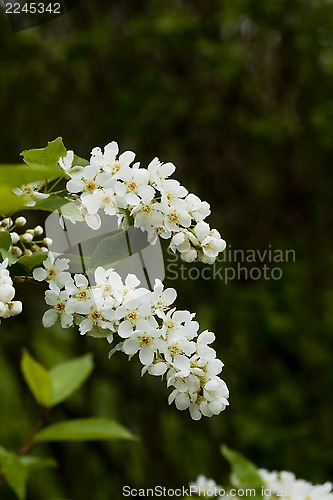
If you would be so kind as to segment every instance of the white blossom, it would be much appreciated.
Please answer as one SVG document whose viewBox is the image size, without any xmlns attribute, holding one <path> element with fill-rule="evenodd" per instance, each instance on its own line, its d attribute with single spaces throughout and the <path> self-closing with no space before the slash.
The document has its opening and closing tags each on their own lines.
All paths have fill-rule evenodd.
<svg viewBox="0 0 333 500">
<path fill-rule="evenodd" d="M 55 259 L 55 255 L 49 251 L 47 259 L 43 263 L 44 269 L 40 267 L 33 270 L 33 278 L 37 281 L 47 281 L 54 282 L 58 285 L 61 286 L 65 285 L 67 281 L 71 278 L 70 273 L 64 271 L 70 267 L 68 266 L 69 259 Z"/>
<path fill-rule="evenodd" d="M 24 185 L 19 188 L 17 187 L 13 188 L 13 192 L 18 196 L 23 198 L 24 205 L 28 207 L 35 206 L 38 201 L 48 198 L 49 194 L 38 192 L 41 187 L 41 183 L 36 182 L 25 185 Z"/>
<path fill-rule="evenodd" d="M 22 309 L 22 303 L 19 301 L 13 301 L 15 294 L 15 290 L 8 268 L 8 260 L 7 258 L 2 262 L 0 264 L 0 318 L 7 318 L 11 316 L 15 316 L 21 313 Z"/>
</svg>

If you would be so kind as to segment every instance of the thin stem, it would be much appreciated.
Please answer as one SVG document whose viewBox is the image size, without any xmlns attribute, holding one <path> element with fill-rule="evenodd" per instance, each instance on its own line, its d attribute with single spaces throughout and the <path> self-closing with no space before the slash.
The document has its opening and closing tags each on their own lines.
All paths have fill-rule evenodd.
<svg viewBox="0 0 333 500">
<path fill-rule="evenodd" d="M 60 179 L 59 177 L 49 189 L 47 185 L 47 189 L 49 190 L 45 191 L 48 194 L 52 193 L 53 194 L 55 193 L 53 192 L 52 191 L 57 184 L 62 180 L 62 177 L 60 177 Z"/>
<path fill-rule="evenodd" d="M 25 442 L 21 447 L 17 453 L 17 456 L 21 457 L 26 455 L 30 452 L 34 445 L 34 437 L 38 432 L 44 425 L 49 414 L 51 410 L 50 408 L 42 408 L 37 421 L 33 429 Z M 5 478 L 3 474 L 0 474 L 0 485 L 5 482 Z"/>
<path fill-rule="evenodd" d="M 51 410 L 50 408 L 42 408 L 36 424 L 25 442 L 17 453 L 18 456 L 24 456 L 28 454 L 34 445 L 34 437 L 43 426 L 44 425 Z"/>
</svg>

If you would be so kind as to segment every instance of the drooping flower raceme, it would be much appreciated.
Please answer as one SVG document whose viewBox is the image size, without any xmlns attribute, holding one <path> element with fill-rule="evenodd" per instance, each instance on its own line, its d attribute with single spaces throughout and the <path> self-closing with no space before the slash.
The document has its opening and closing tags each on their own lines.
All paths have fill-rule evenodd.
<svg viewBox="0 0 333 500">
<path fill-rule="evenodd" d="M 65 177 L 69 179 L 66 186 L 67 192 L 71 199 L 76 199 L 79 203 L 82 215 L 88 226 L 97 230 L 101 225 L 100 213 L 111 215 L 117 215 L 120 223 L 125 222 L 130 216 L 133 220 L 134 226 L 148 232 L 148 238 L 151 243 L 156 242 L 158 236 L 171 240 L 170 247 L 172 251 L 180 253 L 182 259 L 190 263 L 198 258 L 205 263 L 213 263 L 220 252 L 224 250 L 226 244 L 216 229 L 212 229 L 204 220 L 210 213 L 209 204 L 200 200 L 197 196 L 191 193 L 176 180 L 169 177 L 175 172 L 175 166 L 170 162 L 163 164 L 156 158 L 151 161 L 147 168 L 141 168 L 139 163 L 133 163 L 135 156 L 133 152 L 127 151 L 119 155 L 118 144 L 113 141 L 104 147 L 104 153 L 99 147 L 92 150 L 89 165 L 82 167 L 76 166 L 73 151 L 68 151 L 66 157 L 60 159 L 59 164 L 64 171 Z"/>
<path fill-rule="evenodd" d="M 153 290 L 143 289 L 135 275 L 129 275 L 124 282 L 114 270 L 106 270 L 99 266 L 95 271 L 95 284 L 90 284 L 84 275 L 77 274 L 72 277 L 68 271 L 68 259 L 59 258 L 50 252 L 42 266 L 33 270 L 33 278 L 37 281 L 49 281 L 49 289 L 45 294 L 45 302 L 51 307 L 43 316 L 43 326 L 49 327 L 59 320 L 64 329 L 75 324 L 79 326 L 80 333 L 104 337 L 111 343 L 115 335 L 118 341 L 111 352 L 122 351 L 130 357 L 137 354 L 143 366 L 142 373 L 165 376 L 168 386 L 173 388 L 169 398 L 169 404 L 175 402 L 176 407 L 181 410 L 189 409 L 192 419 L 199 420 L 202 415 L 210 416 L 219 414 L 228 405 L 228 390 L 224 381 L 219 377 L 223 364 L 216 356 L 215 350 L 210 347 L 215 338 L 214 333 L 206 331 L 198 334 L 199 325 L 189 311 L 177 311 L 173 306 L 176 295 L 175 289 L 165 289 L 158 279 Z M 191 193 L 172 176 L 176 168 L 171 162 L 163 163 L 155 157 L 146 168 L 141 168 L 132 151 L 126 151 L 120 154 L 118 144 L 113 141 L 106 145 L 103 152 L 98 146 L 92 150 L 89 161 L 83 161 L 71 151 L 67 151 L 67 155 L 59 159 L 59 177 L 51 182 L 33 183 L 14 190 L 27 206 L 38 208 L 38 204 L 52 194 L 61 207 L 68 201 L 76 204 L 83 219 L 90 228 L 97 231 L 102 225 L 102 214 L 118 217 L 118 225 L 126 229 L 130 224 L 147 232 L 149 243 L 154 244 L 159 237 L 170 240 L 170 250 L 178 252 L 184 261 L 192 262 L 198 259 L 211 265 L 226 245 L 217 229 L 211 229 L 205 219 L 210 213 L 209 204 Z M 74 223 L 72 216 L 64 210 L 60 219 L 68 218 Z M 59 190 L 59 181 L 66 178 L 66 187 Z M 33 235 L 28 233 L 24 238 L 27 244 L 31 242 Z"/>
<path fill-rule="evenodd" d="M 189 409 L 192 418 L 198 420 L 203 416 L 217 415 L 228 406 L 228 389 L 225 383 L 219 376 L 224 365 L 216 356 L 215 350 L 210 346 L 215 337 L 212 332 L 204 331 L 198 335 L 199 325 L 194 319 L 194 314 L 187 311 L 179 311 L 172 307 L 177 295 L 173 288 L 165 289 L 161 281 L 156 279 L 153 291 L 139 286 L 140 282 L 135 275 L 128 275 L 124 282 L 118 273 L 111 269 L 97 268 L 95 272 L 95 284 L 90 285 L 85 275 L 77 274 L 72 277 L 68 272 L 68 260 L 63 258 L 56 259 L 50 251 L 48 259 L 44 261 L 44 267 L 35 269 L 33 275 L 39 281 L 48 281 L 50 289 L 45 292 L 45 299 L 50 308 L 43 316 L 43 326 L 50 327 L 59 319 L 62 327 L 66 328 L 75 324 L 79 326 L 79 330 L 82 335 L 87 333 L 97 337 L 106 337 L 110 343 L 116 337 L 116 344 L 109 355 L 121 350 L 131 358 L 137 354 L 142 365 L 142 375 L 147 372 L 152 375 L 166 376 L 167 385 L 174 388 L 169 397 L 169 405 L 174 401 L 179 410 Z"/>
</svg>

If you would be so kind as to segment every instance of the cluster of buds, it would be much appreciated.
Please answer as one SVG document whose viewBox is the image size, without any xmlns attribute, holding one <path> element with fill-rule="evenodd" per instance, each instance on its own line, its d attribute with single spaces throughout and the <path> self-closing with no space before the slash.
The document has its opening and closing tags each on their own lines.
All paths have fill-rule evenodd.
<svg viewBox="0 0 333 500">
<path fill-rule="evenodd" d="M 24 232 L 17 233 L 17 231 L 26 226 L 27 222 L 26 218 L 22 216 L 15 218 L 14 222 L 10 217 L 5 218 L 0 221 L 0 231 L 7 231 L 10 235 L 12 243 L 8 251 L 14 256 L 18 258 L 22 256 L 30 256 L 36 252 L 48 252 L 48 248 L 52 243 L 52 239 L 47 237 L 43 237 L 44 229 L 38 225 L 32 229 L 24 229 Z"/>
</svg>

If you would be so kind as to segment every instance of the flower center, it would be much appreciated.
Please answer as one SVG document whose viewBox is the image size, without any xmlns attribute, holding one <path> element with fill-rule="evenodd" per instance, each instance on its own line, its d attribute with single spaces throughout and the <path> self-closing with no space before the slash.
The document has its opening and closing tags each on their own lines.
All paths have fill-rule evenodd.
<svg viewBox="0 0 333 500">
<path fill-rule="evenodd" d="M 87 182 L 86 182 L 85 186 L 85 190 L 91 192 L 93 192 L 96 188 L 96 183 L 92 180 Z"/>
<path fill-rule="evenodd" d="M 136 321 L 138 317 L 137 312 L 133 310 L 134 311 L 129 312 L 128 316 L 127 314 L 127 319 L 132 322 L 135 322 Z"/>
<path fill-rule="evenodd" d="M 160 300 L 157 300 L 156 305 L 155 304 L 156 309 L 165 309 L 167 307 L 162 299 L 158 299 Z"/>
<path fill-rule="evenodd" d="M 110 204 L 112 201 L 112 199 L 110 195 L 106 194 L 104 194 L 102 198 L 102 203 L 106 205 Z"/>
<path fill-rule="evenodd" d="M 99 322 L 98 321 L 102 319 L 102 314 L 98 311 L 94 310 L 96 311 L 92 311 L 89 316 L 90 318 L 95 324 Z"/>
<path fill-rule="evenodd" d="M 63 302 L 58 302 L 55 306 L 55 310 L 59 313 L 63 313 L 65 310 L 65 303 Z"/>
<path fill-rule="evenodd" d="M 57 275 L 57 273 L 55 269 L 55 267 L 54 269 L 53 267 L 49 269 L 48 272 L 48 276 L 50 279 L 54 279 Z"/>
<path fill-rule="evenodd" d="M 175 326 L 175 322 L 174 321 L 170 319 L 171 320 L 169 320 L 166 322 L 165 323 L 166 328 L 169 330 L 173 330 Z"/>
<path fill-rule="evenodd" d="M 154 340 L 154 339 L 145 332 L 140 338 L 139 336 L 140 342 L 140 346 L 143 347 L 148 347 L 152 345 Z"/>
<path fill-rule="evenodd" d="M 175 212 L 172 213 L 168 215 L 169 221 L 175 223 L 173 222 L 177 222 L 179 218 L 177 213 Z"/>
<path fill-rule="evenodd" d="M 77 295 L 80 300 L 87 300 L 88 298 L 88 294 L 86 290 L 83 290 L 79 292 L 78 295 Z"/>
<path fill-rule="evenodd" d="M 119 161 L 115 162 L 112 168 L 112 172 L 114 173 L 118 172 L 121 168 L 121 166 L 119 162 L 117 162 Z"/>
<path fill-rule="evenodd" d="M 208 242 L 204 245 L 202 246 L 206 249 L 210 249 L 213 245 L 213 242 L 211 241 Z"/>
<path fill-rule="evenodd" d="M 132 191 L 136 190 L 138 186 L 137 185 L 134 181 L 132 181 L 128 183 L 127 186 L 128 190 L 131 191 Z"/>
<path fill-rule="evenodd" d="M 145 213 L 147 214 L 151 213 L 152 209 L 150 205 L 143 205 L 141 210 Z"/>
<path fill-rule="evenodd" d="M 105 293 L 110 294 L 112 293 L 113 289 L 111 285 L 109 284 L 105 284 L 107 285 L 104 285 L 103 289 Z"/>
<path fill-rule="evenodd" d="M 169 346 L 169 350 L 172 355 L 175 356 L 182 353 L 181 349 L 177 346 L 175 345 L 170 347 Z"/>
</svg>

